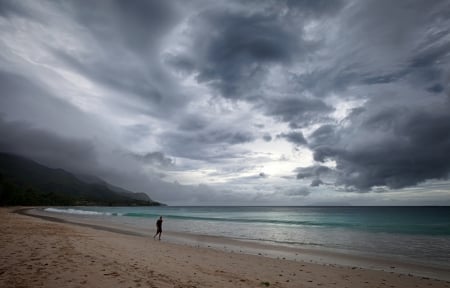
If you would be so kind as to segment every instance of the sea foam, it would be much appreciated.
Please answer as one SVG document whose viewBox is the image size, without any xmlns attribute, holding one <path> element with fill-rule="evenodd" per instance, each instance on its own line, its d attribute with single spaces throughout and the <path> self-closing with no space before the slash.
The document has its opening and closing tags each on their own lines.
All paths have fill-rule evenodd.
<svg viewBox="0 0 450 288">
<path fill-rule="evenodd" d="M 117 213 L 103 212 L 94 211 L 90 211 L 77 209 L 70 208 L 68 209 L 52 208 L 47 208 L 43 211 L 58 213 L 74 214 L 81 215 L 95 215 L 114 216 L 121 216 Z"/>
</svg>

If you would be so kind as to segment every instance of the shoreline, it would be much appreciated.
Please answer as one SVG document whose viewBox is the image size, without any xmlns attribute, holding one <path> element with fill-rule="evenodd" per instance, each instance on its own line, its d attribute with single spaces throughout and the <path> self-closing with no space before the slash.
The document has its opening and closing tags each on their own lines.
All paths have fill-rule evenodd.
<svg viewBox="0 0 450 288">
<path fill-rule="evenodd" d="M 217 249 L 178 244 L 167 241 L 157 241 L 145 236 L 139 236 L 86 226 L 25 215 L 21 213 L 13 213 L 14 208 L 0 208 L 0 287 L 120 287 L 174 287 L 178 288 L 209 287 L 284 287 L 288 288 L 307 287 L 387 287 L 396 288 L 425 287 L 450 288 L 450 282 L 431 278 L 377 270 L 331 264 L 320 264 L 294 260 L 241 253 L 240 251 L 221 251 Z"/>
<path fill-rule="evenodd" d="M 437 279 L 446 281 L 450 281 L 450 268 L 409 261 L 403 261 L 396 259 L 381 257 L 377 255 L 369 255 L 324 249 L 306 248 L 302 247 L 296 248 L 280 245 L 276 245 L 252 241 L 216 236 L 192 234 L 182 232 L 164 231 L 163 238 L 164 242 L 179 245 L 185 245 L 196 248 L 205 248 L 227 253 L 239 253 L 247 255 L 261 256 L 270 258 L 324 265 L 335 265 L 344 267 L 368 269 L 392 273 Z M 150 229 L 144 232 L 137 231 L 130 227 L 126 227 L 119 225 L 113 225 L 95 217 L 79 217 L 76 215 L 59 214 L 45 211 L 41 208 L 25 208 L 14 211 L 20 214 L 39 218 L 44 220 L 68 224 L 77 225 L 94 229 L 127 235 L 147 238 L 152 236 L 153 231 Z"/>
</svg>

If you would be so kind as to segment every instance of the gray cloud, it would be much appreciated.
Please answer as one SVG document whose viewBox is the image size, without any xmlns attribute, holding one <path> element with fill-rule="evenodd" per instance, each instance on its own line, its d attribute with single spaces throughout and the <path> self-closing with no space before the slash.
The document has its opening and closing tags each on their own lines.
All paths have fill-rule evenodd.
<svg viewBox="0 0 450 288">
<path fill-rule="evenodd" d="M 302 146 L 300 145 L 306 145 L 307 143 L 306 139 L 304 137 L 302 132 L 291 132 L 289 133 L 282 133 L 278 135 L 277 134 L 277 138 L 284 138 L 288 141 L 296 145 Z"/>
<path fill-rule="evenodd" d="M 310 190 L 306 187 L 300 187 L 296 189 L 291 189 L 286 191 L 286 192 L 283 194 L 287 196 L 298 197 L 303 197 L 307 196 L 311 194 Z"/>
<path fill-rule="evenodd" d="M 136 159 L 145 163 L 165 168 L 169 168 L 174 166 L 174 160 L 170 158 L 165 156 L 164 153 L 160 152 L 148 152 L 150 153 L 142 154 L 135 154 L 137 153 L 132 154 Z"/>
<path fill-rule="evenodd" d="M 179 125 L 179 129 L 181 130 L 194 131 L 201 130 L 207 127 L 209 121 L 197 115 L 186 115 L 188 116 L 184 117 Z"/>
<path fill-rule="evenodd" d="M 264 134 L 263 136 L 263 140 L 267 142 L 270 142 L 272 140 L 272 136 L 269 134 Z"/>
<path fill-rule="evenodd" d="M 244 143 L 249 142 L 254 140 L 254 137 L 249 133 L 240 132 L 224 131 L 208 131 L 210 132 L 198 135 L 197 134 L 197 138 L 200 143 L 212 144 L 217 143 L 225 143 L 233 145 L 234 144 Z"/>
<path fill-rule="evenodd" d="M 150 126 L 149 128 L 149 125 L 140 124 L 136 124 L 134 125 L 127 125 L 124 127 L 125 131 L 124 133 L 126 138 L 131 142 L 136 142 L 149 137 L 152 135 L 152 131 Z"/>
<path fill-rule="evenodd" d="M 211 129 L 198 131 L 195 133 L 187 133 L 183 131 L 173 132 L 167 132 L 160 136 L 161 145 L 166 149 L 167 153 L 176 157 L 180 157 L 214 162 L 220 159 L 241 157 L 240 152 L 233 152 L 231 147 L 239 144 L 251 142 L 255 140 L 255 138 L 251 132 L 241 131 L 232 127 L 225 127 L 221 128 L 213 127 Z"/>
</svg>

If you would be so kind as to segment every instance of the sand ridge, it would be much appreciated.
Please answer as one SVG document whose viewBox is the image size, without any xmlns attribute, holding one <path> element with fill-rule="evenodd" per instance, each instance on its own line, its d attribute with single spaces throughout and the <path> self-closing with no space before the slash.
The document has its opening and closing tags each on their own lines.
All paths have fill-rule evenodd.
<svg viewBox="0 0 450 288">
<path fill-rule="evenodd" d="M 326 265 L 270 258 L 262 256 L 220 251 L 206 248 L 199 248 L 156 241 L 147 237 L 117 233 L 63 223 L 52 222 L 13 213 L 11 209 L 1 208 L 0 213 L 0 287 L 450 287 L 450 282 L 390 272 L 333 265 Z"/>
</svg>

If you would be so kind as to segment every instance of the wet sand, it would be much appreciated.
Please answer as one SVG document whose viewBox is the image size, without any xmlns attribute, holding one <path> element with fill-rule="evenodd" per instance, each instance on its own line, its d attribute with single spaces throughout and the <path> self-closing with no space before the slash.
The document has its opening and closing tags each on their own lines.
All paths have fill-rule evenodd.
<svg viewBox="0 0 450 288">
<path fill-rule="evenodd" d="M 263 245 L 247 244 L 225 239 L 200 239 L 196 236 L 185 237 L 174 233 L 166 235 L 168 240 L 156 241 L 147 235 L 105 226 L 100 223 L 83 225 L 75 224 L 49 218 L 39 218 L 13 213 L 14 209 L 1 208 L 0 216 L 0 287 L 450 287 L 450 282 L 445 280 L 444 270 L 435 270 L 436 278 L 413 275 L 407 271 L 396 271 L 396 264 L 392 263 L 388 272 L 377 269 L 369 269 L 364 265 L 339 265 L 326 253 L 308 252 L 313 256 L 295 255 L 288 249 L 284 258 L 280 252 L 284 249 L 277 249 L 272 253 Z M 359 263 L 349 255 L 350 263 Z M 378 262 L 374 260 L 374 267 L 381 267 Z M 402 269 L 409 269 L 406 264 Z"/>
</svg>

